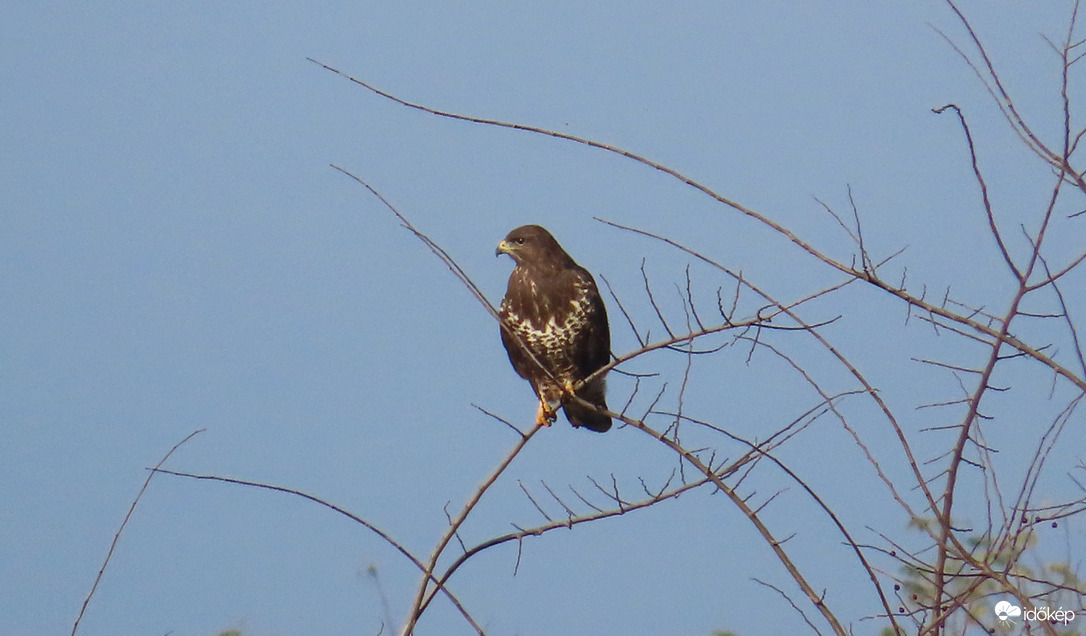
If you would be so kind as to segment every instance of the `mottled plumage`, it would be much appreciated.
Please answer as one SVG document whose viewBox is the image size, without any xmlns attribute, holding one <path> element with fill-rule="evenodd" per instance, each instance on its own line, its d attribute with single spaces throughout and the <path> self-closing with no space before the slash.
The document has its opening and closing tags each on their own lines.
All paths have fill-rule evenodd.
<svg viewBox="0 0 1086 636">
<path fill-rule="evenodd" d="M 500 311 L 502 340 L 512 365 L 519 375 L 529 381 L 541 402 L 536 421 L 543 426 L 556 418 L 556 408 L 561 406 L 571 424 L 599 432 L 607 431 L 611 425 L 611 418 L 579 403 L 569 395 L 575 387 L 577 397 L 606 410 L 604 377 L 598 377 L 581 387 L 582 381 L 609 362 L 610 354 L 609 328 L 604 304 L 591 274 L 574 262 L 547 230 L 533 224 L 512 230 L 498 246 L 496 254 L 508 254 L 516 261 Z"/>
</svg>

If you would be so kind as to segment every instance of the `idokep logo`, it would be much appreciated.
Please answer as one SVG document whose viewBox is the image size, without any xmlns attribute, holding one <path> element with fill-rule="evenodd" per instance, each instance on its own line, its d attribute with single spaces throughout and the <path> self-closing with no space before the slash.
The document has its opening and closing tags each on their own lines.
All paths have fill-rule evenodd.
<svg viewBox="0 0 1086 636">
<path fill-rule="evenodd" d="M 1007 628 L 1015 623 L 1012 619 L 1020 616 L 1027 621 L 1040 622 L 1061 623 L 1066 626 L 1077 617 L 1074 610 L 1064 610 L 1062 607 L 1056 610 L 1045 607 L 1031 608 L 1024 612 L 1020 607 L 1007 601 L 999 601 L 994 607 L 994 611 L 1001 625 Z"/>
<path fill-rule="evenodd" d="M 994 610 L 1000 622 L 1006 626 L 1014 624 L 1012 618 L 1021 616 L 1022 612 L 1021 608 L 1006 601 L 1001 601 L 995 604 Z"/>
</svg>

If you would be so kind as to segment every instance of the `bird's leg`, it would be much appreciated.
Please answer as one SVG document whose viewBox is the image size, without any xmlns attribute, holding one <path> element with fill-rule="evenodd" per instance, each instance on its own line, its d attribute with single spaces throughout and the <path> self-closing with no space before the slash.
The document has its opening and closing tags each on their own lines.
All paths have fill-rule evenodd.
<svg viewBox="0 0 1086 636">
<path fill-rule="evenodd" d="M 557 414 L 555 410 L 551 408 L 547 400 L 540 395 L 539 402 L 539 406 L 536 417 L 536 422 L 538 426 L 549 426 L 557 419 Z"/>
</svg>

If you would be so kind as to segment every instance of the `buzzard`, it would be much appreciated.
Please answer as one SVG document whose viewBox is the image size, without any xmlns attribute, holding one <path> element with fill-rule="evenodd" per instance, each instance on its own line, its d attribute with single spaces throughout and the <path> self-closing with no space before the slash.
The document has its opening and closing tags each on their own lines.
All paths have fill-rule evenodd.
<svg viewBox="0 0 1086 636">
<path fill-rule="evenodd" d="M 582 386 L 581 382 L 610 361 L 609 327 L 603 301 L 593 278 L 589 272 L 575 263 L 548 231 L 537 225 L 527 225 L 512 230 L 498 245 L 495 255 L 508 254 L 517 263 L 509 279 L 507 291 L 500 308 L 501 338 L 512 365 L 519 375 L 528 380 L 540 400 L 536 420 L 539 425 L 548 425 L 556 419 L 556 410 L 560 405 L 571 425 L 605 433 L 611 426 L 610 417 L 573 399 L 573 394 L 600 409 L 607 409 L 605 398 L 605 378 L 597 377 Z"/>
</svg>

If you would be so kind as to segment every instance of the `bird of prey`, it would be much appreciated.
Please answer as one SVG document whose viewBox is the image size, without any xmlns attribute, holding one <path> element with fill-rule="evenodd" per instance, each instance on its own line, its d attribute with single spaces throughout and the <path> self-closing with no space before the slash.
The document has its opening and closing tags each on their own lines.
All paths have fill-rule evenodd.
<svg viewBox="0 0 1086 636">
<path fill-rule="evenodd" d="M 507 291 L 500 308 L 501 338 L 514 370 L 530 383 L 539 400 L 536 423 L 547 426 L 556 419 L 556 410 L 561 407 L 571 425 L 603 433 L 611 427 L 611 418 L 597 409 L 607 410 L 605 377 L 596 377 L 586 383 L 582 382 L 610 361 L 609 327 L 604 304 L 593 277 L 573 260 L 547 230 L 537 225 L 526 225 L 512 230 L 498 245 L 495 255 L 508 254 L 517 263 L 509 278 Z M 574 395 L 596 408 L 580 403 Z"/>
</svg>

